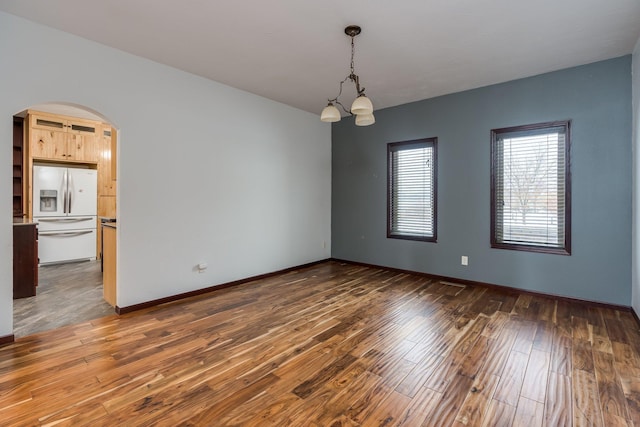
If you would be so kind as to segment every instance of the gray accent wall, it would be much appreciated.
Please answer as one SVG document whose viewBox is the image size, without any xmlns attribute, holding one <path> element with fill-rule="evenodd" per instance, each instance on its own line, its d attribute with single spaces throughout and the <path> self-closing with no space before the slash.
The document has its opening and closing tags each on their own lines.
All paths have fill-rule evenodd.
<svg viewBox="0 0 640 427">
<path fill-rule="evenodd" d="M 576 298 L 630 306 L 631 302 L 632 125 L 631 88 L 631 58 L 630 54 L 623 57 L 376 111 L 376 125 L 357 128 L 349 117 L 332 126 L 332 257 L 341 259 L 494 284 Z M 566 119 L 571 119 L 572 229 L 572 255 L 566 256 L 497 249 L 490 248 L 490 129 Z M 438 137 L 438 243 L 390 239 L 386 238 L 387 202 L 387 143 L 427 137 Z M 461 255 L 469 256 L 469 266 L 461 266 Z M 375 104 L 375 90 L 369 94 Z"/>
</svg>

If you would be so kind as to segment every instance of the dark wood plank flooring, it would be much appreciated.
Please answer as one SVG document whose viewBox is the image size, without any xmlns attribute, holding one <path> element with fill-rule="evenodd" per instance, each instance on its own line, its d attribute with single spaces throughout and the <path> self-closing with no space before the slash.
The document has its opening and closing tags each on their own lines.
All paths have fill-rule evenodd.
<svg viewBox="0 0 640 427">
<path fill-rule="evenodd" d="M 640 426 L 640 333 L 631 313 L 512 292 L 433 281 L 423 277 L 372 268 L 328 262 L 289 273 L 121 316 L 110 316 L 26 337 L 0 349 L 0 419 L 3 426 L 41 425 L 214 426 L 520 426 Z"/>
<path fill-rule="evenodd" d="M 114 313 L 114 308 L 104 301 L 102 293 L 102 273 L 100 269 L 100 261 L 81 262 L 52 265 L 39 267 L 39 283 L 35 297 L 24 298 L 13 300 L 13 306 L 14 336 L 20 337 L 57 328 L 62 326 L 75 324 L 109 315 Z"/>
</svg>

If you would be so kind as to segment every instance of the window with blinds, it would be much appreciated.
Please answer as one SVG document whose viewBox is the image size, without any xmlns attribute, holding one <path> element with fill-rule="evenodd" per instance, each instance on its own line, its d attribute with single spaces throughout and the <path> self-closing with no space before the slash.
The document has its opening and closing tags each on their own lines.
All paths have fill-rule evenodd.
<svg viewBox="0 0 640 427">
<path fill-rule="evenodd" d="M 388 214 L 387 237 L 394 238 L 435 242 L 437 237 L 437 194 L 436 190 L 437 170 L 437 157 L 436 153 L 437 137 L 418 140 L 393 143 L 388 144 Z"/>
<path fill-rule="evenodd" d="M 491 194 L 491 246 L 497 248 L 523 250 L 570 255 L 570 170 L 569 166 L 570 140 L 570 121 L 563 121 L 491 130 L 492 173 Z"/>
</svg>

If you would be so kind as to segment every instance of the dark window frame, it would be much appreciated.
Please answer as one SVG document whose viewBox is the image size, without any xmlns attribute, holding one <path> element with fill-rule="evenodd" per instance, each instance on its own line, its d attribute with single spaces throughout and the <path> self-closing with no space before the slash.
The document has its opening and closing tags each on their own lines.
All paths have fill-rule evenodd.
<svg viewBox="0 0 640 427">
<path fill-rule="evenodd" d="M 571 255 L 571 152 L 571 120 L 564 120 L 509 127 L 496 129 L 491 129 L 491 227 L 490 231 L 491 235 L 491 248 L 503 249 L 562 255 Z M 499 136 L 503 134 L 516 133 L 536 132 L 545 129 L 557 128 L 562 126 L 565 132 L 564 163 L 564 180 L 565 184 L 564 203 L 565 208 L 564 217 L 564 235 L 562 247 L 557 247 L 541 246 L 533 244 L 524 244 L 506 243 L 498 241 L 497 236 L 497 214 L 496 210 L 497 192 L 496 183 L 498 178 L 496 170 L 497 155 L 498 155 L 496 146 Z"/>
<path fill-rule="evenodd" d="M 437 137 L 397 142 L 387 144 L 387 238 L 429 242 L 437 243 L 437 215 L 438 211 L 437 206 L 437 176 L 438 178 L 437 167 L 438 163 L 437 158 Z M 432 162 L 432 184 L 433 204 L 432 202 L 433 211 L 432 218 L 433 222 L 432 226 L 433 232 L 433 236 L 428 236 L 405 234 L 399 234 L 393 230 L 392 224 L 393 218 L 393 181 L 394 171 L 392 165 L 392 154 L 403 149 L 410 149 L 410 147 L 417 148 L 421 146 L 431 146 L 433 151 Z"/>
</svg>

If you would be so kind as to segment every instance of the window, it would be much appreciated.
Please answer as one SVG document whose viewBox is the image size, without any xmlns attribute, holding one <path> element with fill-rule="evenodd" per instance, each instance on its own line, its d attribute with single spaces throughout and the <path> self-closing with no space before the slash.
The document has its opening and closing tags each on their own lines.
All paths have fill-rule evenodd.
<svg viewBox="0 0 640 427">
<path fill-rule="evenodd" d="M 437 237 L 437 223 L 436 218 L 437 194 L 436 190 L 437 172 L 437 159 L 436 150 L 437 138 L 425 139 L 388 144 L 388 214 L 387 237 L 394 238 L 435 242 Z"/>
<path fill-rule="evenodd" d="M 491 246 L 495 248 L 521 250 L 570 255 L 570 247 L 570 122 L 562 121 L 491 130 Z"/>
</svg>

